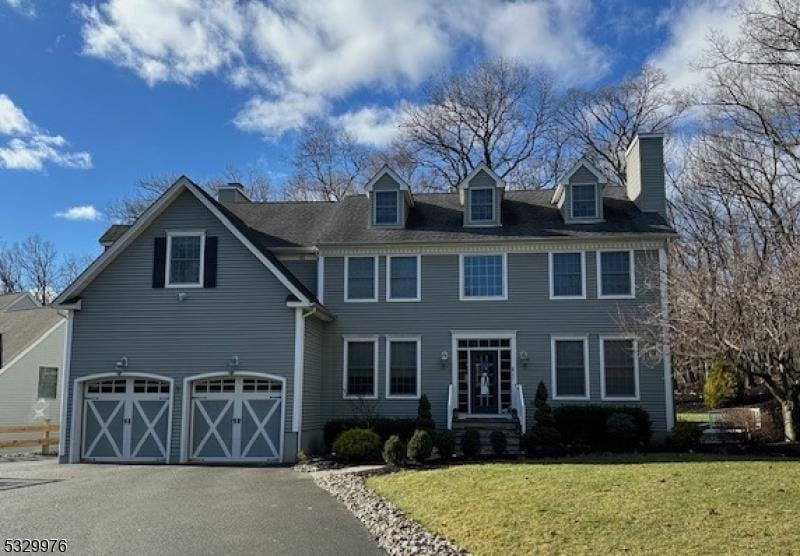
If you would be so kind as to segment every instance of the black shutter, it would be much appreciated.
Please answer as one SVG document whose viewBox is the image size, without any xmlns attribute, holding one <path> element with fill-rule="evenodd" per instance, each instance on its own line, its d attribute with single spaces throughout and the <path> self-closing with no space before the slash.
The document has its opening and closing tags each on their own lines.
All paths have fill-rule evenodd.
<svg viewBox="0 0 800 556">
<path fill-rule="evenodd" d="M 217 253 L 218 237 L 205 237 L 204 269 L 203 287 L 208 288 L 215 288 L 217 281 Z"/>
<path fill-rule="evenodd" d="M 165 288 L 166 255 L 166 244 L 167 238 L 163 237 L 155 237 L 154 242 L 153 269 L 152 282 L 152 288 Z"/>
</svg>

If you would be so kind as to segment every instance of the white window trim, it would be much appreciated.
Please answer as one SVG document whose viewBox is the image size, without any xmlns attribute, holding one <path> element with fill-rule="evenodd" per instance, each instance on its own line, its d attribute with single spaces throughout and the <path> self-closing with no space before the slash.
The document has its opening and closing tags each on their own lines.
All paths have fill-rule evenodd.
<svg viewBox="0 0 800 556">
<path fill-rule="evenodd" d="M 399 336 L 387 335 L 385 343 L 386 350 L 385 361 L 385 399 L 398 399 L 415 400 L 421 397 L 421 336 Z M 391 394 L 390 389 L 391 359 L 391 342 L 416 342 L 416 365 L 417 369 L 416 378 L 416 395 L 407 395 Z"/>
<path fill-rule="evenodd" d="M 343 337 L 343 358 L 342 391 L 343 399 L 350 400 L 378 399 L 378 369 L 379 363 L 378 350 L 379 346 L 378 339 L 378 335 L 347 335 Z M 372 342 L 374 346 L 373 379 L 373 395 L 350 395 L 347 393 L 348 363 L 348 345 L 352 342 Z"/>
<path fill-rule="evenodd" d="M 638 350 L 638 337 L 627 335 L 600 335 L 599 342 L 601 399 L 605 401 L 640 401 L 639 355 Z M 633 347 L 634 380 L 635 384 L 635 396 L 631 397 L 621 396 L 606 396 L 605 371 L 605 347 L 604 345 L 606 340 L 625 340 L 632 341 Z"/>
<path fill-rule="evenodd" d="M 598 299 L 634 299 L 636 295 L 635 266 L 635 261 L 634 250 L 628 249 L 601 249 L 596 251 L 596 267 L 597 291 Z M 629 274 L 631 294 L 617 295 L 605 295 L 602 291 L 602 260 L 601 253 L 610 252 L 622 252 L 627 251 L 629 255 Z"/>
<path fill-rule="evenodd" d="M 386 302 L 421 302 L 421 255 L 386 255 Z M 416 258 L 417 269 L 416 278 L 416 296 L 412 298 L 395 298 L 391 296 L 391 258 Z"/>
<path fill-rule="evenodd" d="M 508 270 L 507 253 L 465 253 L 459 254 L 459 301 L 503 301 L 508 299 Z M 503 294 L 500 296 L 466 296 L 464 293 L 464 258 L 474 256 L 502 256 L 502 276 Z"/>
<path fill-rule="evenodd" d="M 205 247 L 206 232 L 203 230 L 169 230 L 166 235 L 167 239 L 165 279 L 165 288 L 202 288 L 204 279 Z M 172 283 L 170 274 L 171 266 L 172 237 L 200 237 L 200 260 L 198 282 L 182 283 Z"/>
<path fill-rule="evenodd" d="M 379 258 L 377 255 L 351 255 L 345 256 L 344 263 L 344 301 L 347 303 L 361 303 L 378 302 L 378 292 L 379 280 L 378 276 Z M 356 299 L 350 298 L 349 289 L 349 262 L 351 258 L 369 258 L 372 257 L 374 261 L 373 272 L 374 283 L 373 288 L 373 297 L 371 298 Z"/>
<path fill-rule="evenodd" d="M 388 227 L 401 225 L 401 207 L 400 190 L 375 190 L 374 193 L 373 211 L 372 224 L 376 227 Z M 396 209 L 395 220 L 392 222 L 378 222 L 377 217 L 377 201 L 378 195 L 385 193 L 395 193 Z"/>
<path fill-rule="evenodd" d="M 551 384 L 553 395 L 552 400 L 560 400 L 585 401 L 590 399 L 589 353 L 588 349 L 589 341 L 588 336 L 584 335 L 560 335 L 556 336 L 551 336 L 551 342 L 550 346 L 551 352 Z M 583 342 L 584 373 L 585 383 L 585 396 L 561 395 L 558 394 L 557 388 L 556 341 L 579 341 Z"/>
<path fill-rule="evenodd" d="M 490 225 L 497 221 L 497 200 L 496 187 L 479 187 L 471 188 L 467 188 L 469 212 L 467 221 L 472 225 L 478 226 L 485 225 Z M 473 219 L 472 208 L 472 191 L 488 190 L 492 192 L 492 218 L 487 220 L 477 220 Z"/>
<path fill-rule="evenodd" d="M 586 251 L 552 251 L 548 253 L 549 275 L 549 296 L 550 300 L 586 299 Z M 554 292 L 554 255 L 559 254 L 574 254 L 579 252 L 581 256 L 581 286 L 582 290 L 580 295 L 564 295 L 556 296 Z"/>
<path fill-rule="evenodd" d="M 570 188 L 577 186 L 593 186 L 594 196 L 594 214 L 590 216 L 575 216 L 574 211 L 574 190 L 570 190 L 569 201 L 569 210 L 570 218 L 578 221 L 591 220 L 595 220 L 599 218 L 598 195 L 598 184 L 593 182 L 577 182 L 570 184 Z"/>
</svg>

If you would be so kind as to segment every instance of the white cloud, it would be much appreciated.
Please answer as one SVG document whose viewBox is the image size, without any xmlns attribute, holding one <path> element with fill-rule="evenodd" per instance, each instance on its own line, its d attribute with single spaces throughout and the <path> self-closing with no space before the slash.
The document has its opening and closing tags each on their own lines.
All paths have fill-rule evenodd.
<svg viewBox="0 0 800 556">
<path fill-rule="evenodd" d="M 33 0 L 4 0 L 6 4 L 19 13 L 27 17 L 31 17 L 31 18 L 36 16 L 36 8 L 34 4 Z"/>
<path fill-rule="evenodd" d="M 7 95 L 0 93 L 0 136 L 8 136 L 8 142 L 4 145 L 0 143 L 0 168 L 23 170 L 42 170 L 45 164 L 49 162 L 64 167 L 85 169 L 91 167 L 91 156 L 85 152 L 70 152 L 65 149 L 69 143 L 62 136 L 49 134 L 31 122 L 24 113 Z"/>
<path fill-rule="evenodd" d="M 63 211 L 56 212 L 54 216 L 58 218 L 77 221 L 94 221 L 100 219 L 102 215 L 93 205 L 86 205 L 82 206 L 71 207 Z"/>
<path fill-rule="evenodd" d="M 551 71 L 556 78 L 566 84 L 587 83 L 603 76 L 609 70 L 609 55 L 591 40 L 591 34 L 583 32 L 587 27 L 592 7 L 587 0 L 557 0 L 546 2 L 510 3 L 497 6 L 487 18 L 483 34 L 483 39 L 489 50 L 495 54 L 524 61 L 534 66 L 543 67 Z"/>
<path fill-rule="evenodd" d="M 590 0 L 526 0 L 510 4 L 502 0 L 469 0 L 445 4 L 432 0 L 343 0 L 321 2 L 317 0 L 275 0 L 269 3 L 252 0 L 106 0 L 96 5 L 78 4 L 76 9 L 83 21 L 84 52 L 135 72 L 151 86 L 164 82 L 191 84 L 204 75 L 222 76 L 235 87 L 254 89 L 253 96 L 233 122 L 243 130 L 274 136 L 303 125 L 309 117 L 327 113 L 330 107 L 354 91 L 408 90 L 447 67 L 460 47 L 518 58 L 531 65 L 545 67 L 569 83 L 588 82 L 602 75 L 609 66 L 589 27 Z M 369 141 L 383 141 L 374 133 Z"/>
<path fill-rule="evenodd" d="M 332 118 L 332 122 L 349 133 L 362 144 L 378 147 L 388 146 L 397 136 L 399 131 L 398 125 L 401 112 L 400 108 L 391 108 L 371 106 L 343 113 Z"/>
<path fill-rule="evenodd" d="M 708 40 L 714 31 L 734 41 L 740 35 L 739 21 L 735 14 L 738 3 L 734 0 L 698 0 L 665 12 L 661 18 L 668 28 L 669 40 L 665 47 L 659 50 L 650 60 L 655 66 L 663 70 L 672 86 L 678 88 L 690 88 L 704 85 L 706 76 L 703 70 L 697 68 L 697 63 L 708 48 Z"/>
<path fill-rule="evenodd" d="M 270 137 L 279 135 L 287 131 L 301 127 L 309 118 L 320 115 L 327 110 L 327 104 L 321 97 L 295 92 L 289 92 L 284 95 L 275 99 L 266 99 L 259 96 L 252 98 L 233 120 L 234 124 L 241 129 L 246 131 L 257 132 Z"/>
</svg>

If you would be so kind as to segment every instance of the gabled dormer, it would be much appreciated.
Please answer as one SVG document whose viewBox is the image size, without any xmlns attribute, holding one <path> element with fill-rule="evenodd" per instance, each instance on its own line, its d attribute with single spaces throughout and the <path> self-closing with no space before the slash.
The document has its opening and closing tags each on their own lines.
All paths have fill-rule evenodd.
<svg viewBox="0 0 800 556">
<path fill-rule="evenodd" d="M 404 228 L 409 211 L 414 205 L 413 197 L 408 184 L 388 165 L 384 165 L 366 185 L 365 189 L 370 206 L 370 227 L 379 228 Z"/>
<path fill-rule="evenodd" d="M 602 191 L 607 179 L 590 163 L 582 158 L 559 179 L 551 202 L 558 206 L 566 223 L 595 223 L 604 221 L 603 211 Z"/>
<path fill-rule="evenodd" d="M 493 170 L 483 163 L 470 172 L 464 180 L 458 185 L 459 201 L 463 209 L 463 226 L 468 227 L 497 227 L 502 225 L 501 218 L 502 201 L 506 184 Z"/>
</svg>

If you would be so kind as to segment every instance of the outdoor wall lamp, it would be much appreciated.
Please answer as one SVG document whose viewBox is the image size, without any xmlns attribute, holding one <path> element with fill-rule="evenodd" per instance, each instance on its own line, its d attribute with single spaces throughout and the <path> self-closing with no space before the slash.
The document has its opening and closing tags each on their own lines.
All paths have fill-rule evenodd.
<svg viewBox="0 0 800 556">
<path fill-rule="evenodd" d="M 232 375 L 235 371 L 239 370 L 239 357 L 235 355 L 231 357 L 229 364 L 230 374 Z"/>
<path fill-rule="evenodd" d="M 440 359 L 442 368 L 446 368 L 447 363 L 449 359 L 449 355 L 447 351 L 442 351 L 440 355 Z"/>
<path fill-rule="evenodd" d="M 124 356 L 118 360 L 115 364 L 115 370 L 116 370 L 118 374 L 120 374 L 128 368 L 128 357 Z"/>
<path fill-rule="evenodd" d="M 521 364 L 525 367 L 527 367 L 527 365 L 529 357 L 528 353 L 526 351 L 522 351 L 519 353 L 519 357 Z"/>
</svg>

